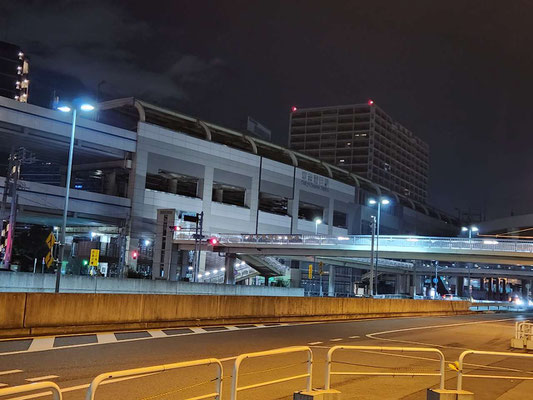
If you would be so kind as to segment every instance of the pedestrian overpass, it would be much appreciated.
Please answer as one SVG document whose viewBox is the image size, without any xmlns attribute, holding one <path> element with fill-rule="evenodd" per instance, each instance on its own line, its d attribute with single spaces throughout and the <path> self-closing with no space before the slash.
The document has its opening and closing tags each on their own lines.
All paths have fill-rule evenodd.
<svg viewBox="0 0 533 400">
<path fill-rule="evenodd" d="M 486 264 L 500 264 L 526 266 L 533 266 L 533 241 L 472 238 L 459 238 L 408 236 L 391 236 L 379 235 L 379 242 L 375 242 L 379 251 L 379 258 L 399 260 L 430 260 L 448 262 L 466 262 Z M 371 237 L 367 235 L 335 236 L 309 235 L 256 235 L 218 234 L 210 236 L 217 239 L 214 245 L 209 241 L 202 243 L 201 249 L 220 253 L 250 255 L 277 256 L 351 257 L 369 258 L 371 254 Z M 194 250 L 194 241 L 189 234 L 177 233 L 174 239 L 174 244 L 181 250 Z"/>
</svg>

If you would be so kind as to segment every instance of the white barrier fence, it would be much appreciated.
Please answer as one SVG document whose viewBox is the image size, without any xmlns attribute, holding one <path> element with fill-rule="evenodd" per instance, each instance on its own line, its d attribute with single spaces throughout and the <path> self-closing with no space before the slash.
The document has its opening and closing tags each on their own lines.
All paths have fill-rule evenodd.
<svg viewBox="0 0 533 400">
<path fill-rule="evenodd" d="M 519 349 L 527 348 L 529 350 L 533 350 L 533 323 L 527 321 L 515 322 L 515 334 L 511 341 L 511 347 Z"/>
<path fill-rule="evenodd" d="M 324 390 L 331 390 L 331 380 L 333 376 L 359 376 L 420 377 L 434 376 L 439 377 L 439 390 L 445 391 L 445 360 L 444 355 L 439 349 L 420 347 L 344 346 L 340 345 L 331 347 L 327 353 Z M 244 354 L 237 357 L 234 363 L 230 400 L 236 400 L 239 392 L 306 378 L 305 388 L 298 387 L 293 390 L 305 390 L 309 393 L 312 389 L 313 369 L 313 354 L 309 346 L 295 346 L 266 351 Z M 415 352 L 436 354 L 438 358 L 426 360 L 439 362 L 439 372 L 395 372 L 331 371 L 335 353 L 343 350 L 352 351 L 381 352 L 385 355 L 390 354 L 384 352 Z M 95 400 L 96 393 L 100 385 L 109 380 L 131 377 L 139 377 L 178 369 L 211 365 L 216 366 L 216 377 L 205 383 L 214 382 L 214 390 L 206 394 L 188 398 L 185 400 L 222 399 L 223 379 L 223 367 L 220 360 L 213 358 L 205 359 L 111 372 L 98 375 L 91 383 L 86 394 L 86 400 Z M 306 353 L 306 360 L 307 372 L 276 379 L 262 381 L 244 386 L 239 386 L 239 380 L 241 365 L 245 360 L 298 353 Z M 454 370 L 457 370 L 457 393 L 463 391 L 464 378 L 477 379 L 524 380 L 533 380 L 533 371 L 520 371 L 524 375 L 497 375 L 465 373 L 465 359 L 472 355 L 509 358 L 523 358 L 533 362 L 533 354 L 468 350 L 461 354 Z M 58 385 L 52 382 L 40 382 L 0 389 L 0 398 L 20 399 L 46 396 L 51 394 L 54 400 L 62 400 L 62 392 Z M 524 325 L 517 324 L 516 331 L 522 333 Z M 476 364 L 471 367 L 477 369 L 484 367 Z M 34 393 L 27 396 L 19 396 L 29 393 Z M 526 320 L 520 324 L 529 324 Z M 516 368 L 510 371 L 517 372 Z"/>
<path fill-rule="evenodd" d="M 470 355 L 479 355 L 497 357 L 502 357 L 525 358 L 533 361 L 533 354 L 520 353 L 500 352 L 470 350 L 466 350 L 460 355 L 458 363 L 457 380 L 457 391 L 463 390 L 463 382 L 464 378 L 498 379 L 517 380 L 533 380 L 533 371 L 525 371 L 532 376 L 518 376 L 498 375 L 476 374 L 468 374 L 464 373 L 465 358 Z"/>
<path fill-rule="evenodd" d="M 63 399 L 61 391 L 58 385 L 53 382 L 45 381 L 47 382 L 40 382 L 28 384 L 6 388 L 0 389 L 0 397 L 3 397 L 15 395 L 20 399 L 18 395 L 26 393 L 36 393 L 42 396 L 45 396 L 51 393 L 53 397 L 53 400 L 61 400 Z M 32 398 L 38 396 L 31 396 L 31 395 L 27 397 L 25 396 L 21 398 Z"/>
<path fill-rule="evenodd" d="M 143 375 L 163 372 L 171 370 L 191 367 L 202 366 L 216 365 L 218 373 L 215 382 L 215 391 L 207 394 L 187 399 L 185 400 L 197 400 L 213 398 L 216 400 L 221 400 L 222 386 L 223 368 L 221 363 L 218 359 L 210 358 L 208 359 L 204 359 L 192 361 L 168 364 L 150 367 L 132 369 L 100 374 L 93 380 L 88 389 L 86 396 L 86 400 L 94 400 L 96 392 L 99 387 L 105 380 Z M 0 390 L 0 396 L 3 394 Z"/>
<path fill-rule="evenodd" d="M 445 375 L 445 359 L 444 355 L 440 350 L 433 348 L 399 347 L 362 346 L 341 346 L 334 346 L 328 351 L 326 363 L 325 382 L 325 389 L 327 390 L 331 389 L 331 377 L 337 375 L 353 375 L 376 376 L 408 377 L 423 376 L 440 376 L 440 389 L 444 389 Z M 399 352 L 419 352 L 438 354 L 440 366 L 438 373 L 426 372 L 376 372 L 354 371 L 332 371 L 333 355 L 340 350 L 376 351 L 385 352 L 383 351 Z"/>
<path fill-rule="evenodd" d="M 290 347 L 266 351 L 245 354 L 238 356 L 235 361 L 232 380 L 231 396 L 230 400 L 236 400 L 239 392 L 242 391 L 280 383 L 303 378 L 306 378 L 306 390 L 310 392 L 312 383 L 312 371 L 313 355 L 311 349 L 307 346 L 297 346 L 293 347 Z M 277 379 L 240 387 L 238 385 L 240 368 L 241 364 L 244 360 L 255 358 L 272 356 L 284 354 L 301 353 L 307 353 L 307 373 Z"/>
</svg>

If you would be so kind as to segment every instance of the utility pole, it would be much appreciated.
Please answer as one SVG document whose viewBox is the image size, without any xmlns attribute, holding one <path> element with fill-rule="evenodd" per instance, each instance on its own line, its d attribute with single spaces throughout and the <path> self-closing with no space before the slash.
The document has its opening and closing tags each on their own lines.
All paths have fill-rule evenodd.
<svg viewBox="0 0 533 400">
<path fill-rule="evenodd" d="M 374 288 L 373 290 L 374 284 L 374 244 L 375 230 L 376 218 L 375 216 L 371 216 L 371 221 L 370 225 L 371 229 L 371 244 L 370 265 L 370 274 L 369 287 L 370 295 L 373 296 L 374 292 Z"/>
<path fill-rule="evenodd" d="M 10 269 L 12 257 L 13 244 L 15 232 L 18 197 L 17 191 L 18 181 L 20 174 L 20 168 L 24 154 L 19 150 L 19 151 L 11 153 L 10 160 L 10 168 L 6 182 L 4 193 L 8 192 L 11 197 L 11 204 L 7 231 L 7 235 L 5 247 L 4 264 L 4 269 Z M 5 214 L 5 208 L 1 211 Z"/>
</svg>

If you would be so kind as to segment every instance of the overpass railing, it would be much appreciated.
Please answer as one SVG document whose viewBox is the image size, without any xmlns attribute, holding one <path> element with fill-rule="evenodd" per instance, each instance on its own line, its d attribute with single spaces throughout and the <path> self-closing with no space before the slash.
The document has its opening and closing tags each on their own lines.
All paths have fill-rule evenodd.
<svg viewBox="0 0 533 400">
<path fill-rule="evenodd" d="M 514 252 L 533 253 L 533 241 L 504 239 L 460 238 L 434 237 L 393 235 L 379 235 L 379 245 L 381 249 L 389 247 L 407 249 L 423 249 L 472 250 L 502 252 Z M 262 234 L 256 235 L 238 234 L 215 234 L 221 245 L 244 244 L 277 245 L 334 246 L 352 246 L 370 248 L 371 244 L 371 237 L 367 235 L 328 236 L 318 235 L 284 235 Z M 175 236 L 174 240 L 191 240 L 191 234 L 178 232 Z"/>
</svg>

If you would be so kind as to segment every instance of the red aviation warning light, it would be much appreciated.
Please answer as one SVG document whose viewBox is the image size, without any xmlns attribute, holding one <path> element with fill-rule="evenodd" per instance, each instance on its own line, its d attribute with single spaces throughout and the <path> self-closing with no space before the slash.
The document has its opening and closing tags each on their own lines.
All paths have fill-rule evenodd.
<svg viewBox="0 0 533 400">
<path fill-rule="evenodd" d="M 295 112 L 299 109 L 295 106 L 292 106 L 291 108 L 291 112 Z"/>
<path fill-rule="evenodd" d="M 211 237 L 209 240 L 209 244 L 213 246 L 217 245 L 218 243 L 218 239 L 215 237 Z"/>
<path fill-rule="evenodd" d="M 368 103 L 369 107 L 370 106 L 374 105 L 374 101 L 371 99 L 369 99 L 367 103 Z"/>
</svg>

